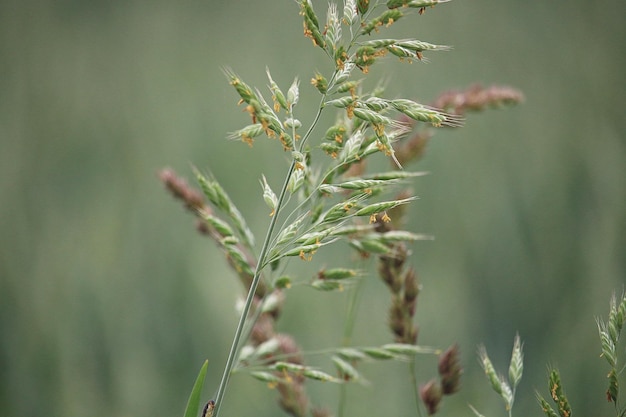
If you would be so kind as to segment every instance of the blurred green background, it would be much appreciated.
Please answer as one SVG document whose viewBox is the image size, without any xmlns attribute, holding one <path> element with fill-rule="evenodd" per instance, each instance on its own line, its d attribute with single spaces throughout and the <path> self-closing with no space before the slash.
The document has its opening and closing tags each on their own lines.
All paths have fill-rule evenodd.
<svg viewBox="0 0 626 417">
<path fill-rule="evenodd" d="M 195 233 L 191 217 L 165 192 L 156 175 L 166 165 L 189 177 L 191 163 L 216 175 L 240 207 L 260 240 L 268 220 L 257 180 L 263 172 L 276 185 L 288 164 L 275 143 L 258 142 L 253 149 L 223 138 L 249 121 L 236 106 L 237 97 L 220 70 L 230 65 L 249 84 L 265 88 L 265 65 L 285 90 L 297 74 L 302 80 L 299 116 L 306 125 L 319 98 L 307 81 L 314 71 L 329 68 L 321 52 L 301 36 L 302 24 L 294 1 L 84 1 L 0 1 L 0 414 L 7 416 L 180 416 L 202 360 L 210 360 L 206 399 L 216 389 L 237 318 L 233 305 L 241 290 L 213 243 Z M 505 371 L 516 331 L 525 342 L 526 368 L 516 403 L 517 415 L 542 415 L 535 401 L 535 388 L 546 394 L 546 365 L 559 366 L 567 392 L 577 415 L 609 415 L 611 408 L 604 398 L 606 365 L 600 358 L 595 318 L 607 314 L 610 294 L 623 291 L 626 266 L 626 128 L 624 122 L 626 74 L 624 3 L 614 0 L 591 5 L 586 1 L 477 1 L 455 1 L 398 22 L 391 34 L 455 46 L 452 52 L 429 54 L 430 64 L 403 65 L 390 58 L 372 71 L 372 78 L 388 77 L 388 95 L 428 101 L 447 88 L 463 88 L 475 82 L 513 85 L 525 92 L 525 105 L 468 117 L 465 129 L 437 133 L 419 166 L 433 174 L 417 179 L 414 189 L 421 199 L 411 206 L 411 229 L 436 235 L 436 241 L 415 244 L 413 259 L 424 287 L 419 303 L 420 343 L 445 347 L 459 341 L 465 368 L 462 392 L 447 399 L 441 415 L 471 415 L 467 402 L 488 416 L 504 415 L 502 404 L 486 383 L 475 357 L 476 345 L 485 343 L 496 366 Z M 305 350 L 340 344 L 344 294 L 318 294 L 300 287 L 291 294 L 279 330 L 294 334 Z M 384 363 L 364 368 L 373 385 L 350 388 L 348 415 L 406 416 L 414 413 L 408 380 L 401 365 Z M 354 343 L 373 346 L 390 340 L 385 326 L 388 294 L 372 275 L 365 288 Z M 244 375 L 234 377 L 223 412 L 232 416 L 279 416 L 274 393 Z M 336 387 L 311 383 L 313 402 L 335 406 Z M 437 373 L 434 358 L 420 358 L 419 379 L 424 381 Z M 327 2 L 313 2 L 323 17 Z"/>
</svg>

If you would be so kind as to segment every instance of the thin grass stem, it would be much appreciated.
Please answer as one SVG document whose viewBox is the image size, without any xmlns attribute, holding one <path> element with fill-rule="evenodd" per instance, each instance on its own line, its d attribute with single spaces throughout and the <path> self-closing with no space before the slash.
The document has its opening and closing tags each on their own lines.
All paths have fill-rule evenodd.
<svg viewBox="0 0 626 417">
<path fill-rule="evenodd" d="M 218 417 L 229 380 L 239 348 L 242 334 L 245 326 L 245 322 L 250 310 L 259 283 L 261 278 L 261 273 L 264 266 L 264 262 L 272 235 L 285 197 L 289 181 L 295 168 L 295 160 L 293 160 L 288 171 L 278 199 L 275 215 L 271 219 L 266 236 L 264 240 L 255 272 L 236 330 L 226 363 L 219 387 L 216 396 L 213 417 Z"/>
<path fill-rule="evenodd" d="M 219 414 L 225 393 L 240 345 L 247 318 L 251 308 L 256 290 L 261 279 L 261 272 L 267 263 L 265 261 L 272 237 L 281 209 L 283 208 L 289 182 L 296 166 L 296 162 L 294 158 L 290 165 L 277 202 L 275 213 L 270 222 L 261 250 L 256 268 L 236 330 L 216 396 L 213 417 L 219 417 Z M 309 128 L 302 139 L 300 148 L 301 150 L 320 119 L 326 95 L 323 95 L 321 102 L 315 117 Z"/>
<path fill-rule="evenodd" d="M 417 411 L 417 416 L 422 417 L 422 411 L 420 405 L 420 400 L 419 389 L 416 377 L 416 362 L 415 358 L 412 358 L 411 362 L 407 368 L 409 372 L 415 404 L 415 407 Z"/>
</svg>

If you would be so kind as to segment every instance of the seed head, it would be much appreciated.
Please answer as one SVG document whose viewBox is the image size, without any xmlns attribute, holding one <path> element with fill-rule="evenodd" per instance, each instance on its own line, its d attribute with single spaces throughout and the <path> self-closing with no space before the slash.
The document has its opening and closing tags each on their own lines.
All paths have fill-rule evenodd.
<svg viewBox="0 0 626 417">
<path fill-rule="evenodd" d="M 420 396 L 426 408 L 428 415 L 433 415 L 437 412 L 440 403 L 442 399 L 442 393 L 441 388 L 437 381 L 433 379 L 428 382 L 428 383 L 421 385 L 419 390 Z"/>
<path fill-rule="evenodd" d="M 442 391 L 444 395 L 449 395 L 459 390 L 462 371 L 459 358 L 460 355 L 458 345 L 455 344 L 446 350 L 439 358 L 438 369 L 441 380 Z"/>
</svg>

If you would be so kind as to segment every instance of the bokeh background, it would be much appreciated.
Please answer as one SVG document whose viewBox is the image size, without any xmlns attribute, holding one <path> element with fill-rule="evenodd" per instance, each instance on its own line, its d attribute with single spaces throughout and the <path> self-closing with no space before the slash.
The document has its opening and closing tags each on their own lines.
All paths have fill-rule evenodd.
<svg viewBox="0 0 626 417">
<path fill-rule="evenodd" d="M 220 70 L 230 65 L 248 84 L 266 87 L 265 66 L 269 66 L 276 81 L 286 89 L 296 74 L 302 79 L 299 117 L 307 123 L 319 98 L 307 81 L 315 70 L 328 70 L 323 54 L 301 35 L 301 21 L 294 1 L 93 1 L 10 0 L 0 1 L 0 414 L 6 416 L 180 416 L 202 360 L 210 360 L 205 398 L 215 391 L 237 319 L 234 304 L 242 290 L 211 241 L 196 234 L 191 217 L 166 194 L 156 175 L 166 165 L 191 178 L 191 164 L 216 175 L 261 237 L 268 220 L 257 180 L 262 172 L 278 185 L 288 162 L 275 143 L 258 142 L 253 149 L 224 137 L 249 121 L 236 106 L 237 97 Z M 470 415 L 469 402 L 486 415 L 504 415 L 502 404 L 486 383 L 475 356 L 476 346 L 484 342 L 496 366 L 505 372 L 516 331 L 524 340 L 526 367 L 515 408 L 518 415 L 542 415 L 535 401 L 535 388 L 546 394 L 546 366 L 557 366 L 577 415 L 611 415 L 611 407 L 604 399 L 606 364 L 600 359 L 595 317 L 607 314 L 610 294 L 623 291 L 626 266 L 626 128 L 624 122 L 626 74 L 624 4 L 616 0 L 590 5 L 588 1 L 508 1 L 478 0 L 452 2 L 398 22 L 390 34 L 455 46 L 452 52 L 429 54 L 430 63 L 407 65 L 390 58 L 371 72 L 374 79 L 388 77 L 388 95 L 428 101 L 448 88 L 463 88 L 475 82 L 512 85 L 526 93 L 523 106 L 469 116 L 464 129 L 437 133 L 424 159 L 413 168 L 432 172 L 414 183 L 420 200 L 410 207 L 410 229 L 436 235 L 436 241 L 415 244 L 412 256 L 423 286 L 418 313 L 421 344 L 444 347 L 457 341 L 462 348 L 465 371 L 462 392 L 446 400 L 442 415 Z M 289 297 L 279 329 L 294 334 L 306 351 L 340 344 L 346 294 L 318 294 L 300 286 Z M 373 384 L 350 388 L 347 415 L 378 414 L 404 416 L 415 413 L 406 374 L 401 364 L 370 364 L 363 370 Z M 367 278 L 354 340 L 363 346 L 386 343 L 387 292 L 373 275 Z M 273 393 L 244 375 L 237 375 L 227 396 L 225 415 L 279 416 Z M 309 383 L 314 403 L 336 406 L 336 387 Z M 424 381 L 436 374 L 434 358 L 420 358 L 418 376 Z M 318 255 L 316 267 L 339 260 Z M 325 15 L 326 2 L 313 2 L 318 14 Z"/>
</svg>

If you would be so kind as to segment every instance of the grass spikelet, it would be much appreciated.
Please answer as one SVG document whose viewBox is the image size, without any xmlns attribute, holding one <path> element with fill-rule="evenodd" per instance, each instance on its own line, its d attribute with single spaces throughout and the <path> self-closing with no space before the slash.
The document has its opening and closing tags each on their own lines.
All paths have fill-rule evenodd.
<svg viewBox="0 0 626 417">
<path fill-rule="evenodd" d="M 484 346 L 480 346 L 478 354 L 480 362 L 491 385 L 493 390 L 501 397 L 504 402 L 506 410 L 510 412 L 514 404 L 516 389 L 522 376 L 523 366 L 523 359 L 522 344 L 518 334 L 514 339 L 514 346 L 508 372 L 509 377 L 508 380 L 503 376 L 497 374 L 494 367 L 489 358 Z"/>
<path fill-rule="evenodd" d="M 342 34 L 341 29 L 341 22 L 339 18 L 336 4 L 331 2 L 328 6 L 325 38 L 330 48 L 331 52 L 335 50 L 341 39 Z"/>
<path fill-rule="evenodd" d="M 324 280 L 324 279 L 335 280 L 342 280 L 352 278 L 360 275 L 359 271 L 354 269 L 346 268 L 332 268 L 330 269 L 323 269 L 318 272 L 318 278 Z"/>
<path fill-rule="evenodd" d="M 462 369 L 460 363 L 460 354 L 458 345 L 455 344 L 449 348 L 440 356 L 438 364 L 438 371 L 440 376 L 443 395 L 449 395 L 459 390 L 460 388 L 460 378 L 462 373 Z"/>
<path fill-rule="evenodd" d="M 241 139 L 242 141 L 252 147 L 255 138 L 265 133 L 265 129 L 261 123 L 255 123 L 238 130 L 230 133 L 228 137 L 230 139 Z"/>
<path fill-rule="evenodd" d="M 360 15 L 365 15 L 369 9 L 370 4 L 370 0 L 356 0 L 357 4 L 357 9 Z"/>
<path fill-rule="evenodd" d="M 373 31 L 378 31 L 380 27 L 384 26 L 389 27 L 405 15 L 397 8 L 384 11 L 382 14 L 366 23 L 366 24 L 362 29 L 362 33 L 368 35 Z"/>
<path fill-rule="evenodd" d="M 547 417 L 559 417 L 559 416 L 556 412 L 546 400 L 539 394 L 537 394 L 537 398 L 541 408 Z"/>
<path fill-rule="evenodd" d="M 356 0 L 346 0 L 344 2 L 343 17 L 343 21 L 346 25 L 351 26 L 356 23 L 358 18 Z"/>
<path fill-rule="evenodd" d="M 310 368 L 304 368 L 303 374 L 305 377 L 310 379 L 324 382 L 341 383 L 344 381 L 337 378 L 325 372 Z"/>
<path fill-rule="evenodd" d="M 274 111 L 278 112 L 281 107 L 288 112 L 290 111 L 289 104 L 288 106 L 287 100 L 283 92 L 272 78 L 270 73 L 269 68 L 266 67 L 266 73 L 270 84 L 269 87 L 273 95 L 272 98 L 274 102 Z"/>
<path fill-rule="evenodd" d="M 276 386 L 281 380 L 282 379 L 272 373 L 264 371 L 252 371 L 249 375 L 256 379 L 263 382 L 266 382 L 270 388 L 272 388 Z"/>
<path fill-rule="evenodd" d="M 324 48 L 325 46 L 325 42 L 323 36 L 320 31 L 319 21 L 315 13 L 309 0 L 300 0 L 301 10 L 301 14 L 304 19 L 304 35 L 309 38 L 313 41 L 314 45 Z"/>
<path fill-rule="evenodd" d="M 233 237 L 234 233 L 231 227 L 226 222 L 219 218 L 211 214 L 205 213 L 202 216 L 204 220 L 208 223 L 210 227 L 214 228 L 223 238 L 229 237 Z"/>
<path fill-rule="evenodd" d="M 361 375 L 359 373 L 354 366 L 345 360 L 338 356 L 334 355 L 331 358 L 339 374 L 339 378 L 345 381 L 358 381 L 362 379 Z"/>
<path fill-rule="evenodd" d="M 229 80 L 229 82 L 236 90 L 240 97 L 243 102 L 247 103 L 251 103 L 251 101 L 257 99 L 255 94 L 252 88 L 242 81 L 232 70 L 228 68 L 224 68 L 223 71 Z"/>
<path fill-rule="evenodd" d="M 367 359 L 367 355 L 359 349 L 353 348 L 341 348 L 337 350 L 337 354 L 342 358 L 348 361 L 352 361 L 353 362 L 358 361 L 362 361 Z"/>
<path fill-rule="evenodd" d="M 502 382 L 498 376 L 484 346 L 480 346 L 478 354 L 479 355 L 480 363 L 488 379 L 491 384 L 492 388 L 497 394 L 501 395 L 503 391 Z"/>
<path fill-rule="evenodd" d="M 290 113 L 291 112 L 291 108 L 297 104 L 299 100 L 299 81 L 298 77 L 296 77 L 288 90 L 287 100 L 288 100 L 287 104 L 289 108 Z"/>
<path fill-rule="evenodd" d="M 419 393 L 428 415 L 434 415 L 438 411 L 442 398 L 442 392 L 441 387 L 436 380 L 432 379 L 427 383 L 420 386 Z"/>
<path fill-rule="evenodd" d="M 520 339 L 519 334 L 516 334 L 514 341 L 514 345 L 511 358 L 509 369 L 509 380 L 514 392 L 522 377 L 523 371 L 523 346 Z"/>
<path fill-rule="evenodd" d="M 396 354 L 388 350 L 383 348 L 373 347 L 368 347 L 361 350 L 369 357 L 373 359 L 380 360 L 386 360 L 398 358 Z"/>
<path fill-rule="evenodd" d="M 619 384 L 618 375 L 622 372 L 618 368 L 618 348 L 619 339 L 623 325 L 626 308 L 626 295 L 622 294 L 619 303 L 614 293 L 610 301 L 608 321 L 604 322 L 601 318 L 596 318 L 601 345 L 601 357 L 605 358 L 611 368 L 607 376 L 608 382 L 608 386 L 606 392 L 606 398 L 617 405 L 619 394 Z M 625 408 L 622 413 L 626 413 Z"/>
<path fill-rule="evenodd" d="M 370 204 L 360 209 L 355 212 L 355 216 L 369 216 L 383 212 L 391 209 L 403 204 L 407 204 L 417 199 L 417 197 L 411 197 L 407 198 Z"/>
<path fill-rule="evenodd" d="M 560 416 L 563 417 L 571 417 L 571 408 L 568 400 L 564 393 L 559 374 L 558 370 L 552 369 L 549 373 L 549 388 L 550 396 L 555 403 Z"/>
<path fill-rule="evenodd" d="M 267 181 L 265 176 L 263 174 L 261 184 L 263 191 L 263 198 L 268 207 L 272 210 L 270 216 L 274 215 L 276 207 L 277 207 L 278 199 L 276 195 L 269 185 Z"/>
</svg>

